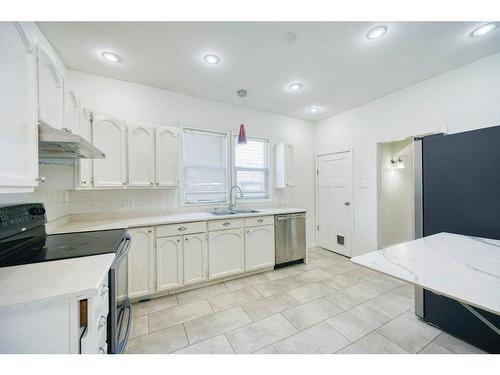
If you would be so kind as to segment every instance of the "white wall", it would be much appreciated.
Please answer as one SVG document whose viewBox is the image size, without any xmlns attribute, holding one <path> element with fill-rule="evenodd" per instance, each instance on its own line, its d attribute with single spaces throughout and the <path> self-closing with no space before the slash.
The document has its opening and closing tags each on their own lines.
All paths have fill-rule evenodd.
<svg viewBox="0 0 500 375">
<path fill-rule="evenodd" d="M 67 78 L 71 86 L 80 96 L 82 103 L 92 111 L 103 112 L 123 119 L 128 122 L 174 126 L 190 126 L 199 128 L 237 132 L 241 121 L 241 108 L 191 96 L 176 93 L 165 90 L 80 72 L 68 70 Z M 296 187 L 283 190 L 272 189 L 272 202 L 266 205 L 274 205 L 302 207 L 310 210 L 308 217 L 308 243 L 315 243 L 314 218 L 314 141 L 315 128 L 312 122 L 264 112 L 245 109 L 244 113 L 247 135 L 269 138 L 273 147 L 276 143 L 284 141 L 295 145 L 295 171 L 297 175 Z M 71 205 L 73 213 L 83 213 L 109 211 L 124 211 L 123 203 L 125 199 L 134 199 L 134 210 L 150 209 L 152 208 L 173 211 L 202 210 L 207 208 L 198 206 L 190 208 L 180 207 L 178 189 L 155 191 L 143 190 L 81 191 L 71 192 Z M 271 166 L 274 166 L 274 149 L 271 150 Z"/>
<path fill-rule="evenodd" d="M 379 190 L 378 247 L 384 247 L 414 239 L 413 188 L 413 139 L 379 144 Z M 401 169 L 397 169 L 391 166 L 390 160 L 401 156 L 405 168 Z"/>
<path fill-rule="evenodd" d="M 339 115 L 318 122 L 316 129 L 316 152 L 323 153 L 338 149 L 352 148 L 354 159 L 354 221 L 355 229 L 353 254 L 358 255 L 377 249 L 377 143 L 447 129 L 451 133 L 491 126 L 500 125 L 500 52 L 457 69 L 379 99 Z M 365 180 L 368 184 L 368 189 L 362 189 L 358 186 Z"/>
</svg>

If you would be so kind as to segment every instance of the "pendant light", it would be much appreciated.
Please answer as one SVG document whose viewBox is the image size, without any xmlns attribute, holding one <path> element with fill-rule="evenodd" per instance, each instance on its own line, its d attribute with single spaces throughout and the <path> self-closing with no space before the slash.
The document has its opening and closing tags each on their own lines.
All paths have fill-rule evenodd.
<svg viewBox="0 0 500 375">
<path fill-rule="evenodd" d="M 238 144 L 247 144 L 247 140 L 244 122 L 243 117 L 244 119 L 243 112 L 244 108 L 243 104 L 243 100 L 247 95 L 247 91 L 243 89 L 239 89 L 237 92 L 238 97 L 240 97 L 241 101 L 241 121 L 239 131 L 238 140 Z"/>
</svg>

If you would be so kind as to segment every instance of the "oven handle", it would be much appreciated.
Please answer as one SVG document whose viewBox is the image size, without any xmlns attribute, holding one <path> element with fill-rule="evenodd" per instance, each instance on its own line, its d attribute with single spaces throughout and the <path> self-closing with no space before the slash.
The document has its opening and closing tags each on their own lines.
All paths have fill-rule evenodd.
<svg viewBox="0 0 500 375">
<path fill-rule="evenodd" d="M 123 316 L 125 309 L 129 310 L 127 326 L 127 329 L 124 340 L 120 343 L 117 343 L 117 345 L 120 345 L 119 352 L 120 354 L 124 351 L 126 344 L 128 341 L 129 336 L 131 329 L 132 315 L 130 298 L 129 300 L 128 298 L 123 309 L 121 312 L 122 316 Z M 120 325 L 120 326 L 117 337 L 120 337 L 121 332 L 123 325 Z"/>
<path fill-rule="evenodd" d="M 116 253 L 115 265 L 116 264 L 118 264 L 127 254 L 131 246 L 131 238 L 130 234 L 127 233 L 124 237 Z"/>
</svg>

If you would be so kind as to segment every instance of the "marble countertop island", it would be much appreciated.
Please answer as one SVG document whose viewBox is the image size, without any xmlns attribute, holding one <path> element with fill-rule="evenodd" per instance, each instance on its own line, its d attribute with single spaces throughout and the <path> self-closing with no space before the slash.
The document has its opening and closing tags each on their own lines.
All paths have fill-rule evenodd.
<svg viewBox="0 0 500 375">
<path fill-rule="evenodd" d="M 422 287 L 431 291 L 496 314 L 500 314 L 500 241 L 447 233 L 441 233 L 389 247 L 363 255 L 351 258 L 353 262 L 409 282 Z"/>
</svg>

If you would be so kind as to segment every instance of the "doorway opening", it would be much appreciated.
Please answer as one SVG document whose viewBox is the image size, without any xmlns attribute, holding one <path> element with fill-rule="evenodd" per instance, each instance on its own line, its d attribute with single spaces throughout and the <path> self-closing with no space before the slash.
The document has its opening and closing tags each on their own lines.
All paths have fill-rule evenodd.
<svg viewBox="0 0 500 375">
<path fill-rule="evenodd" d="M 378 249 L 415 239 L 415 154 L 415 142 L 413 138 L 408 138 L 400 140 L 378 144 L 378 213 Z"/>
</svg>

